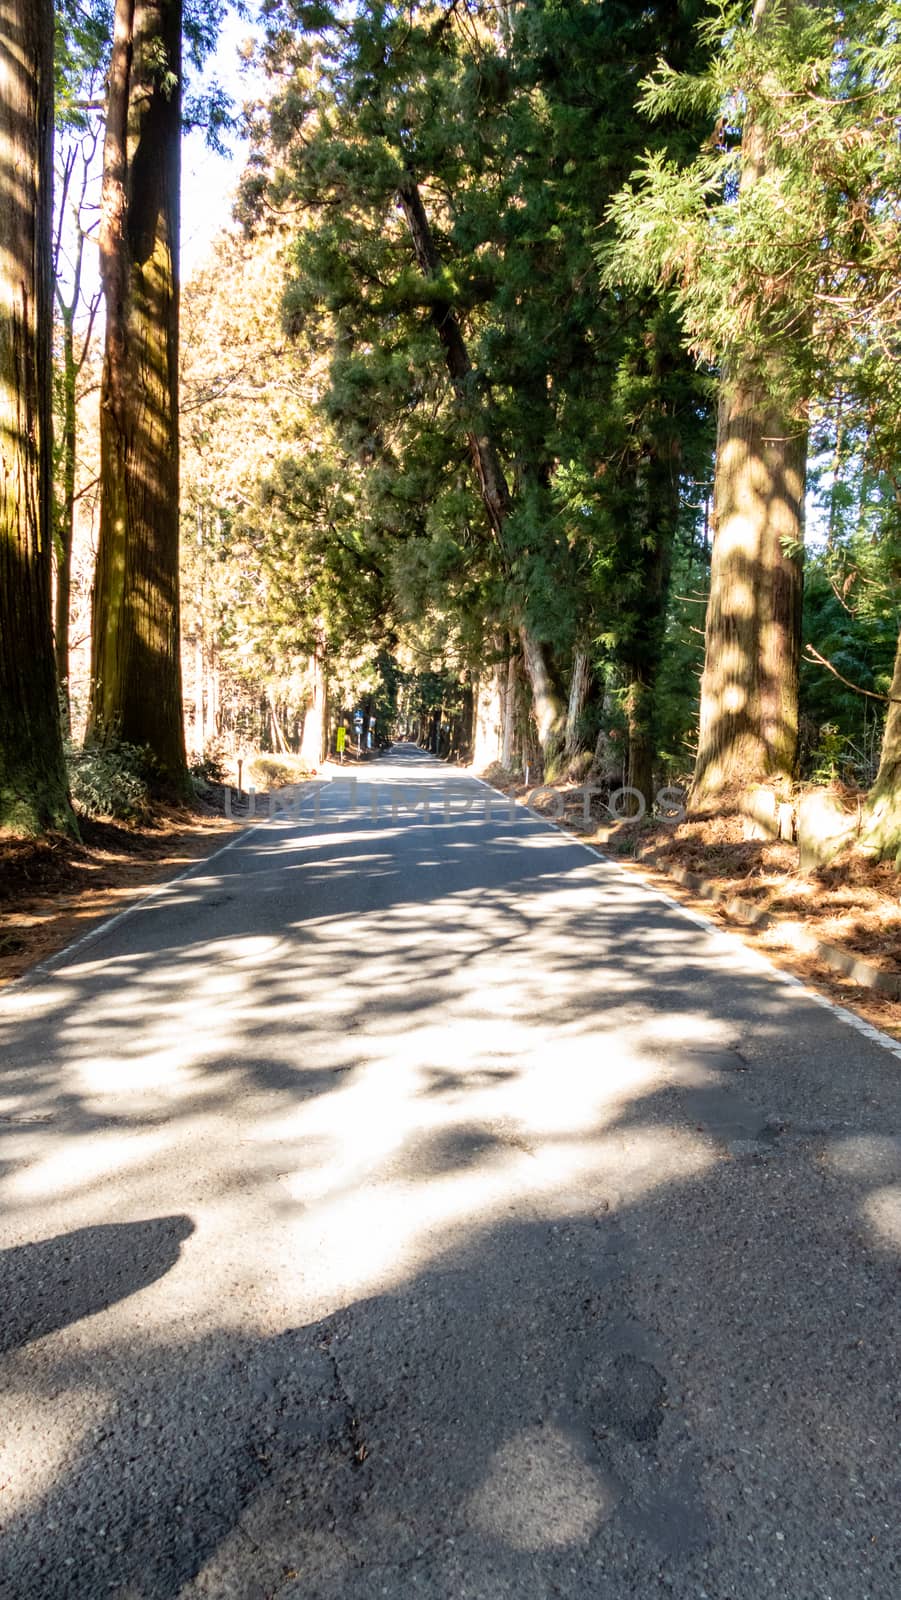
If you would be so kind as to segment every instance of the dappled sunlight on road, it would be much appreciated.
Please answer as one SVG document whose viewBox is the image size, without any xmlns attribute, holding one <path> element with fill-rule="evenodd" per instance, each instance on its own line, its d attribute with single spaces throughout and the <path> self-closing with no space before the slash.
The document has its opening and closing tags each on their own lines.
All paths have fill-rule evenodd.
<svg viewBox="0 0 901 1600">
<path fill-rule="evenodd" d="M 877 1189 L 865 1199 L 863 1210 L 864 1217 L 870 1224 L 876 1241 L 890 1247 L 896 1252 L 901 1252 L 901 1183 Z"/>
<path fill-rule="evenodd" d="M 377 1568 L 428 1549 L 446 1595 L 464 1593 L 467 1572 L 498 1569 L 497 1594 L 535 1593 L 517 1563 L 645 1541 L 657 1560 L 682 1562 L 697 1593 L 711 1537 L 744 1551 L 724 1593 L 755 1594 L 761 1475 L 775 1477 L 812 1526 L 820 1512 L 804 1461 L 813 1448 L 866 1462 L 887 1374 L 857 1383 L 845 1319 L 900 1249 L 896 1063 L 733 942 L 708 932 L 542 825 L 467 815 L 446 826 L 345 815 L 307 831 L 266 824 L 216 863 L 179 882 L 36 986 L 8 991 L 0 1006 L 0 1200 L 5 1220 L 1 1265 L 20 1310 L 6 1347 L 15 1423 L 3 1462 L 16 1487 L 5 1503 L 27 1561 L 65 1560 L 63 1532 L 99 1468 L 124 1477 L 115 1543 L 105 1544 L 88 1514 L 91 1554 L 73 1594 L 104 1593 L 109 1570 L 125 1597 L 250 1595 L 240 1574 L 248 1539 L 267 1554 L 272 1580 L 301 1559 L 277 1507 L 303 1503 L 303 1548 L 326 1599 L 357 1596 L 353 1550 L 363 1540 Z M 757 1404 L 753 1325 L 781 1362 L 782 1412 Z M 827 1306 L 834 1326 L 814 1386 L 807 1367 Z M 404 1480 L 410 1501 L 399 1521 L 384 1485 Z M 865 1088 L 835 1061 L 866 1056 Z M 146 1527 L 138 1506 L 151 1486 L 159 1511 Z M 730 1499 L 730 1474 L 747 1477 L 749 1498 Z M 879 1494 L 867 1535 L 879 1555 Z M 798 1592 L 789 1561 L 782 1592 Z"/>
<path fill-rule="evenodd" d="M 329 872 L 334 845 L 369 843 L 394 829 L 358 829 L 275 841 L 269 828 L 253 836 L 255 871 L 245 886 L 238 927 L 202 942 L 156 949 L 159 922 L 180 908 L 222 906 L 221 920 L 230 922 L 232 874 L 197 874 L 140 920 L 154 934 L 110 962 L 83 961 L 41 989 L 10 994 L 4 1008 L 13 1025 L 26 1026 L 44 998 L 65 1020 L 35 1072 L 19 1069 L 20 1093 L 4 1095 L 20 1163 L 3 1190 L 8 1205 L 70 1206 L 116 1176 L 116 1206 L 146 1208 L 160 1173 L 186 1170 L 193 1190 L 207 1192 L 197 1240 L 232 1229 L 237 1194 L 253 1197 L 256 1247 L 250 1261 L 227 1249 L 229 1286 L 269 1265 L 266 1247 L 293 1255 L 318 1240 L 319 1280 L 327 1297 L 371 1291 L 392 1278 L 392 1256 L 408 1272 L 427 1252 L 445 1246 L 449 1227 L 481 1223 L 512 1199 L 560 1194 L 568 1205 L 591 1204 L 591 1178 L 614 1192 L 696 1171 L 714 1158 L 710 1143 L 695 1132 L 658 1127 L 617 1139 L 616 1121 L 643 1098 L 667 1087 L 717 1085 L 721 1054 L 738 1041 L 742 1029 L 704 1009 L 671 1011 L 666 991 L 685 979 L 687 963 L 712 975 L 728 956 L 620 877 L 609 880 L 600 899 L 595 870 L 569 853 L 549 831 L 530 836 L 528 879 L 502 891 L 464 887 L 430 899 L 428 921 L 408 876 L 390 901 L 350 915 L 326 909 L 264 933 L 251 928 L 271 898 L 285 896 L 284 861 L 310 879 L 327 873 L 332 895 L 340 895 L 343 875 Z M 490 850 L 522 854 L 522 841 L 498 829 Z M 618 925 L 624 925 L 622 959 L 598 964 L 593 941 L 619 952 Z M 358 888 L 358 866 L 382 859 L 372 848 L 342 864 Z M 223 1315 L 220 1288 L 204 1274 L 210 1319 Z"/>
<path fill-rule="evenodd" d="M 582 1441 L 581 1445 L 557 1427 L 545 1425 L 523 1430 L 508 1440 L 488 1465 L 487 1476 L 472 1501 L 473 1522 L 492 1537 L 503 1540 L 519 1551 L 536 1551 L 585 1543 L 615 1508 L 617 1498 Z"/>
<path fill-rule="evenodd" d="M 88 1439 L 93 1427 L 102 1423 L 109 1401 L 100 1384 L 92 1393 L 80 1388 L 69 1393 L 36 1393 L 24 1369 L 24 1388 L 16 1393 L 15 1372 L 4 1386 L 4 1434 L 0 1444 L 0 1481 L 4 1518 L 25 1510 L 52 1487 L 74 1452 Z M 85 1417 L 85 1400 L 90 1404 L 91 1423 Z"/>
<path fill-rule="evenodd" d="M 163 1133 L 131 1133 L 123 1135 L 105 1131 L 94 1135 L 89 1139 L 59 1141 L 48 1154 L 31 1162 L 20 1174 L 10 1179 L 6 1188 L 7 1200 L 14 1205 L 18 1199 L 32 1200 L 60 1196 L 71 1197 L 73 1193 L 103 1182 L 112 1177 L 127 1177 L 129 1170 L 155 1160 L 165 1150 L 166 1138 Z"/>
<path fill-rule="evenodd" d="M 192 1311 L 213 1322 L 233 1319 L 237 1284 L 255 1285 L 307 1258 L 315 1259 L 318 1294 L 330 1303 L 383 1288 L 448 1246 L 452 1230 L 483 1223 L 528 1200 L 591 1207 L 597 1182 L 609 1193 L 629 1193 L 702 1168 L 713 1156 L 698 1134 L 657 1127 L 618 1140 L 616 1121 L 635 1100 L 659 1087 L 662 1053 L 674 1043 L 728 1044 L 729 1030 L 708 1017 L 679 1016 L 675 1042 L 660 1020 L 627 1006 L 637 978 L 594 964 L 586 940 L 638 892 L 618 885 L 601 914 L 590 866 L 547 876 L 539 869 L 521 897 L 469 890 L 434 901 L 427 925 L 418 902 L 404 900 L 351 918 L 329 915 L 287 923 L 276 936 L 245 931 L 166 952 L 130 952 L 108 963 L 82 962 L 53 984 L 54 1010 L 68 1007 L 63 1057 L 48 1083 L 56 1106 L 52 1121 L 17 1141 L 21 1165 L 5 1182 L 6 1204 L 20 1208 L 39 1201 L 49 1221 L 82 1197 L 90 1211 L 93 1190 L 116 1178 L 115 1205 L 146 1210 L 161 1175 L 203 1194 L 194 1249 L 208 1258 Z M 643 961 L 672 964 L 673 931 L 650 928 L 642 935 Z M 222 889 L 229 880 L 203 876 L 177 887 L 174 904 Z M 12 1116 L 49 1099 L 32 1080 L 7 1105 Z M 254 1206 L 254 1251 L 248 1257 L 236 1216 L 248 1202 Z M 25 990 L 6 1003 L 29 1016 L 35 992 Z M 267 870 L 256 885 L 261 897 L 271 889 Z M 220 1277 L 208 1264 L 212 1253 L 223 1264 Z"/>
</svg>

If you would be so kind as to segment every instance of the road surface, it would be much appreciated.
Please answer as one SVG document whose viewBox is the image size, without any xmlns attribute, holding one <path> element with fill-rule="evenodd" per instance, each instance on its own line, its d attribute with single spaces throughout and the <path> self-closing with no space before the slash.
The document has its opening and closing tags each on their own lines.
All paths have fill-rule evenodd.
<svg viewBox="0 0 901 1600">
<path fill-rule="evenodd" d="M 547 1600 L 654 1600 L 897 1600 L 901 1590 L 898 1299 L 901 1240 L 901 1058 L 727 936 L 714 932 L 536 818 L 508 812 L 487 790 L 404 748 L 322 791 L 321 813 L 264 822 L 0 1002 L 0 1375 L 0 1593 L 4 1600 L 264 1600 Z"/>
</svg>

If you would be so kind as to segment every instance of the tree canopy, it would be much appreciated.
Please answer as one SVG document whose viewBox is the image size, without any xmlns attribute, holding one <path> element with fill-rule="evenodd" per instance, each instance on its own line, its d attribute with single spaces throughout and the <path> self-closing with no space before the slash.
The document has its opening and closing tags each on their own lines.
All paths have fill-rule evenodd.
<svg viewBox="0 0 901 1600">
<path fill-rule="evenodd" d="M 257 62 L 270 81 L 255 107 L 236 213 L 203 272 L 182 292 L 177 273 L 177 211 L 171 207 L 179 128 L 203 120 L 213 141 L 234 113 L 217 85 L 200 96 L 190 82 L 211 52 L 228 6 L 154 0 L 143 7 L 63 0 L 55 7 L 59 233 L 57 247 L 56 648 L 59 683 L 71 681 L 70 614 L 83 599 L 92 501 L 102 530 L 94 593 L 93 736 L 148 746 L 157 772 L 182 770 L 182 697 L 194 756 L 216 741 L 301 746 L 308 715 L 327 718 L 407 717 L 435 746 L 552 774 L 587 770 L 653 797 L 665 780 L 693 781 L 696 803 L 725 788 L 740 809 L 761 785 L 790 798 L 797 781 L 827 774 L 895 794 L 878 747 L 896 699 L 898 484 L 897 452 L 899 20 L 895 3 L 746 0 L 528 0 L 503 8 L 470 0 L 358 7 L 265 0 Z M 103 229 L 106 312 L 80 297 L 77 263 L 95 229 L 94 199 L 78 178 L 90 142 L 106 145 Z M 147 84 L 130 111 L 116 88 L 115 27 L 140 27 L 131 67 Z M 93 334 L 107 339 L 100 443 Z M 883 803 L 876 850 L 895 853 L 896 822 Z M 144 101 L 169 132 L 141 146 Z"/>
</svg>

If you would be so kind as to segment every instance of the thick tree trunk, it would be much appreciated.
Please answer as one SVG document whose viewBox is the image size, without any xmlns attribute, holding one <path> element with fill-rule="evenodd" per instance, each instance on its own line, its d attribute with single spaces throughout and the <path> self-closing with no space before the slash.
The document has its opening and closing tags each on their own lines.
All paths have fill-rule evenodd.
<svg viewBox="0 0 901 1600">
<path fill-rule="evenodd" d="M 860 847 L 866 854 L 878 859 L 892 858 L 901 869 L 901 638 L 899 638 L 890 693 L 891 697 L 884 733 L 879 768 L 875 782 L 864 805 L 859 840 Z"/>
<path fill-rule="evenodd" d="M 768 781 L 784 787 L 792 780 L 796 760 L 802 587 L 802 548 L 807 439 L 803 426 L 791 424 L 767 399 L 760 380 L 743 381 L 733 376 L 725 381 L 720 409 L 714 503 L 715 527 L 701 697 L 700 741 L 691 800 L 694 807 L 723 795 L 739 801 L 752 788 Z"/>
<path fill-rule="evenodd" d="M 471 761 L 473 748 L 475 720 L 475 699 L 471 682 L 467 682 L 463 689 L 462 705 L 460 715 L 460 729 L 459 754 L 462 760 Z"/>
<path fill-rule="evenodd" d="M 614 731 L 609 725 L 614 718 L 613 695 L 609 679 L 604 680 L 601 699 L 600 714 L 601 721 L 590 771 L 592 777 L 609 786 L 618 786 L 627 781 L 628 773 L 624 769 L 624 749 L 619 739 L 612 736 Z"/>
<path fill-rule="evenodd" d="M 310 667 L 312 683 L 311 694 L 304 721 L 300 752 L 301 758 L 313 769 L 319 769 L 324 756 L 326 737 L 327 711 L 327 687 L 323 656 L 316 654 L 310 659 Z"/>
<path fill-rule="evenodd" d="M 53 9 L 48 0 L 0 0 L 0 428 L 0 826 L 31 835 L 49 829 L 77 832 L 68 799 L 57 696 L 51 617 L 52 477 L 51 374 L 52 285 L 51 276 L 53 73 Z"/>
<path fill-rule="evenodd" d="M 441 707 L 435 707 L 430 714 L 429 731 L 426 746 L 429 752 L 437 756 L 440 755 L 440 739 L 442 715 Z"/>
<path fill-rule="evenodd" d="M 797 749 L 799 668 L 801 636 L 803 522 L 808 430 L 785 415 L 772 397 L 778 389 L 780 353 L 776 344 L 754 370 L 743 366 L 740 354 L 724 377 L 720 400 L 714 494 L 714 535 L 701 698 L 699 748 L 690 800 L 695 807 L 726 796 L 741 806 L 762 782 L 786 790 L 794 775 Z M 775 178 L 766 131 L 750 109 L 742 134 L 741 196 L 767 177 Z M 774 0 L 754 0 L 754 24 L 764 30 L 775 12 Z M 780 15 L 790 14 L 793 0 L 784 0 Z"/>
<path fill-rule="evenodd" d="M 591 666 L 588 654 L 582 650 L 576 650 L 574 654 L 567 713 L 564 746 L 567 757 L 573 757 L 578 753 L 580 746 L 580 722 L 588 700 L 591 681 Z"/>
<path fill-rule="evenodd" d="M 590 772 L 592 777 L 611 787 L 618 786 L 626 781 L 628 775 L 623 768 L 623 752 L 621 747 L 611 739 L 610 731 L 603 725 L 598 734 Z"/>
<path fill-rule="evenodd" d="M 181 109 L 182 0 L 116 0 L 114 41 L 110 73 L 100 233 L 101 268 L 106 307 L 106 343 L 101 406 L 101 516 L 94 598 L 91 730 L 96 737 L 113 735 L 150 748 L 169 784 L 185 785 L 185 756 L 179 640 L 179 449 L 178 404 L 179 286 L 178 276 Z"/>
<path fill-rule="evenodd" d="M 561 700 L 550 678 L 544 650 L 524 624 L 520 624 L 519 634 L 526 670 L 532 690 L 533 710 L 541 751 L 546 761 L 558 751 L 564 722 L 564 712 Z"/>
<path fill-rule="evenodd" d="M 510 509 L 510 492 L 496 445 L 489 432 L 475 388 L 473 370 L 456 312 L 448 301 L 434 301 L 431 307 L 431 319 L 445 354 L 445 362 L 465 429 L 473 467 L 488 522 L 505 566 L 509 563 L 504 541 L 505 525 Z M 547 757 L 560 740 L 565 715 L 563 704 L 550 679 L 543 645 L 523 620 L 519 625 L 527 673 L 532 687 L 535 717 L 541 750 Z M 406 218 L 418 266 L 425 277 L 437 277 L 441 265 L 418 186 L 411 178 L 399 191 L 399 198 Z"/>
</svg>

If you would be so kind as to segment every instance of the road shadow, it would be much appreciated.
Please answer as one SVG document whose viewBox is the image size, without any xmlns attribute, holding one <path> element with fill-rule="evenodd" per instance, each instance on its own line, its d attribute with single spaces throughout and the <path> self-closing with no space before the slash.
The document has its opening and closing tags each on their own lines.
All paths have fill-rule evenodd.
<svg viewBox="0 0 901 1600">
<path fill-rule="evenodd" d="M 9 1284 L 26 1309 L 2 1367 L 11 1448 L 21 1439 L 32 1477 L 2 1479 L 1 1600 L 411 1600 L 624 1600 L 760 1600 L 763 1595 L 895 1600 L 899 1591 L 896 1329 L 901 1090 L 896 1059 L 790 985 L 545 831 L 523 852 L 505 825 L 358 831 L 348 846 L 341 817 L 309 851 L 287 832 L 262 830 L 243 864 L 234 852 L 206 879 L 177 886 L 168 910 L 120 925 L 108 965 L 60 972 L 3 1024 L 8 1050 L 0 1144 L 11 1167 L 3 1198 L 15 1228 L 62 1202 L 103 1217 L 112 1199 L 142 1217 L 161 1193 L 200 1224 L 182 1278 L 194 1318 L 149 1317 L 138 1338 L 120 1303 L 173 1265 L 180 1237 L 85 1228 L 86 1247 L 10 1252 Z M 54 1452 L 33 1447 L 47 1416 L 60 1419 Z M 41 1339 L 81 1316 L 72 1337 Z"/>
<path fill-rule="evenodd" d="M 78 1229 L 56 1237 L 0 1251 L 0 1354 L 4 1354 L 110 1307 L 163 1277 L 178 1261 L 182 1242 L 194 1232 L 194 1225 L 188 1216 L 168 1216 L 121 1224 L 105 1224 Z"/>
<path fill-rule="evenodd" d="M 653 1182 L 635 1202 L 609 1205 L 596 1185 L 582 1207 L 464 1230 L 394 1290 L 359 1298 L 324 1319 L 261 1338 L 223 1329 L 194 1342 L 176 1327 L 165 1344 L 144 1342 L 137 1361 L 118 1345 L 86 1344 L 16 1369 L 17 1390 L 84 1397 L 85 1419 L 101 1423 L 75 1442 L 56 1480 L 7 1520 L 0 1544 L 3 1600 L 325 1600 L 409 1600 L 409 1596 L 620 1600 L 626 1594 L 758 1600 L 765 1593 L 896 1600 L 899 1552 L 894 1505 L 898 1468 L 888 1419 L 895 1374 L 887 1329 L 898 1253 L 880 1248 L 858 1223 L 868 1179 L 814 1162 L 803 1167 L 775 1151 L 738 1162 L 723 1158 L 686 1182 Z M 638 1139 L 651 1109 L 636 1103 L 619 1131 Z M 433 1180 L 433 1152 L 425 1145 L 419 1165 L 422 1194 Z"/>
</svg>

